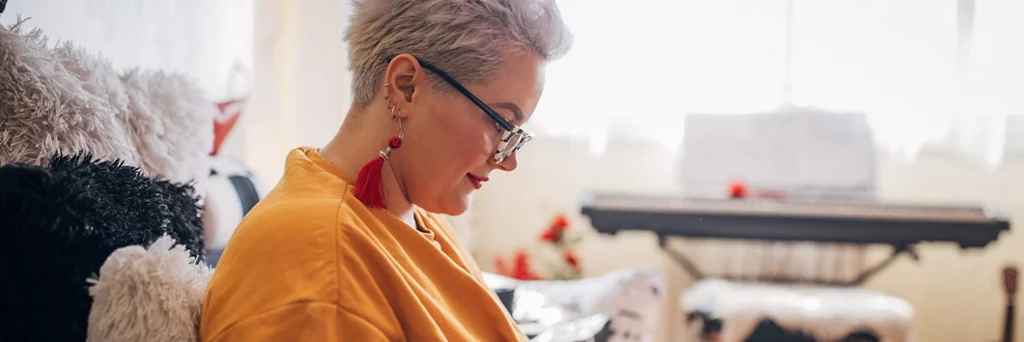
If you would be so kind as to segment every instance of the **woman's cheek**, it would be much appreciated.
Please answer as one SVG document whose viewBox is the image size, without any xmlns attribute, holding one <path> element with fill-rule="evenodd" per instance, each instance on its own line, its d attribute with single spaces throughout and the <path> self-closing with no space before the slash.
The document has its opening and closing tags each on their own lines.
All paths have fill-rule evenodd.
<svg viewBox="0 0 1024 342">
<path fill-rule="evenodd" d="M 461 155 L 473 160 L 476 164 L 480 163 L 480 159 L 484 159 L 490 156 L 496 148 L 499 139 L 494 130 L 481 130 L 477 129 L 472 131 L 473 133 L 464 135 L 459 139 L 457 148 L 462 151 Z"/>
<path fill-rule="evenodd" d="M 500 140 L 497 133 L 493 130 L 489 130 L 482 134 L 479 142 L 476 146 L 476 151 L 478 151 L 478 156 L 484 159 L 483 162 L 486 163 L 496 150 Z"/>
</svg>

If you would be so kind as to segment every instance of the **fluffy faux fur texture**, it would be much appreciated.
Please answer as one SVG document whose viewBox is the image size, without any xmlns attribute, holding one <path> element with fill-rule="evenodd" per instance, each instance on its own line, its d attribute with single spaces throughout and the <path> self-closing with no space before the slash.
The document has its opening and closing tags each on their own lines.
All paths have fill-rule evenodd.
<svg viewBox="0 0 1024 342">
<path fill-rule="evenodd" d="M 89 315 L 88 341 L 121 342 L 150 341 L 198 341 L 198 326 L 202 302 L 212 270 L 199 262 L 169 236 L 162 236 L 147 249 L 140 246 L 130 246 L 116 250 L 101 266 L 98 279 L 89 279 L 94 285 L 88 290 L 93 298 L 92 310 Z"/>
<path fill-rule="evenodd" d="M 14 161 L 40 165 L 53 153 L 74 154 L 80 152 L 89 152 L 101 159 L 120 160 L 129 165 L 140 167 L 145 174 L 152 176 L 160 175 L 174 182 L 193 182 L 198 193 L 204 193 L 205 178 L 208 171 L 207 157 L 212 147 L 215 105 L 204 98 L 197 87 L 183 75 L 132 69 L 119 74 L 107 61 L 67 42 L 50 49 L 41 30 L 21 31 L 24 23 L 20 20 L 9 29 L 0 27 L 0 166 Z"/>
<path fill-rule="evenodd" d="M 118 248 L 134 245 L 149 245 L 163 235 L 169 235 L 202 260 L 203 256 L 202 224 L 198 199 L 190 186 L 145 176 L 138 168 L 125 165 L 119 161 L 99 161 L 86 153 L 73 156 L 54 155 L 44 166 L 15 163 L 0 166 L 0 318 L 0 340 L 23 341 L 80 341 L 86 338 L 86 325 L 92 301 L 88 293 L 86 279 L 96 274 L 107 257 Z"/>
</svg>

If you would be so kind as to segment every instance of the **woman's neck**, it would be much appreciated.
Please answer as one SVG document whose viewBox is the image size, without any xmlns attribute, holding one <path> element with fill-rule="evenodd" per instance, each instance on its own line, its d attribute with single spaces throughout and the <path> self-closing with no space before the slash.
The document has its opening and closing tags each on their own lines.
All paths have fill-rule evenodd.
<svg viewBox="0 0 1024 342">
<path fill-rule="evenodd" d="M 319 151 L 321 155 L 345 174 L 354 179 L 364 164 L 378 157 L 378 153 L 387 143 L 388 139 L 396 128 L 369 117 L 373 112 L 363 112 L 353 106 L 335 137 Z M 398 173 L 393 170 L 390 161 L 385 163 L 381 175 L 388 212 L 415 228 L 414 207 L 401 185 Z"/>
</svg>

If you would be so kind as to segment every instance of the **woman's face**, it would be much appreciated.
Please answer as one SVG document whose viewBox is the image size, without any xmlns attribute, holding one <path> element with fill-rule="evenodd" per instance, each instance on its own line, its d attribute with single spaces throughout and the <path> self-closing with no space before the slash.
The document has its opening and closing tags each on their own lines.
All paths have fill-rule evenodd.
<svg viewBox="0 0 1024 342">
<path fill-rule="evenodd" d="M 503 131 L 498 130 L 494 120 L 461 93 L 450 87 L 448 92 L 434 94 L 429 91 L 414 90 L 404 111 L 409 110 L 403 123 L 405 135 L 403 147 L 395 151 L 396 170 L 412 203 L 432 212 L 456 215 L 465 212 L 472 192 L 485 185 L 493 170 L 513 171 L 517 166 L 516 154 L 512 155 L 500 163 L 495 163 L 493 157 L 498 147 Z M 464 87 L 513 125 L 522 125 L 532 114 L 543 90 L 543 60 L 535 54 L 521 54 L 507 59 L 497 77 L 485 84 L 463 84 Z M 437 75 L 423 68 L 422 73 L 436 80 Z M 421 79 L 415 89 L 427 89 L 426 83 Z"/>
</svg>

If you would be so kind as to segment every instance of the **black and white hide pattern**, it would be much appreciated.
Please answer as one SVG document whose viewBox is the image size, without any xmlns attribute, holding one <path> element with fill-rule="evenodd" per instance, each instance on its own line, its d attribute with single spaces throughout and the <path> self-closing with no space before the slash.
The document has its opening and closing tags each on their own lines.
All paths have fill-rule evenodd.
<svg viewBox="0 0 1024 342">
<path fill-rule="evenodd" d="M 268 189 L 244 164 L 232 158 L 221 156 L 212 156 L 209 176 L 206 182 L 207 190 L 204 200 L 204 213 L 203 219 L 205 223 L 206 244 L 208 253 L 207 263 L 212 266 L 216 265 L 220 253 L 227 244 L 234 231 L 247 213 L 266 195 Z"/>
</svg>

